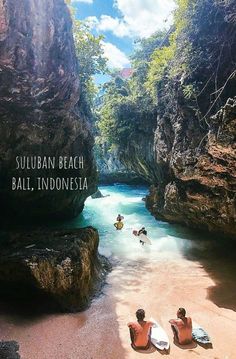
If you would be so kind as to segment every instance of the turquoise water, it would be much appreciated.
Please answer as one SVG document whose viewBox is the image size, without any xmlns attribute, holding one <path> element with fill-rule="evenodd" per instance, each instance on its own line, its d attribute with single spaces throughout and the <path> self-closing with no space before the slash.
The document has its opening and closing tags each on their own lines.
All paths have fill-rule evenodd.
<svg viewBox="0 0 236 359">
<path fill-rule="evenodd" d="M 155 220 L 153 216 L 148 212 L 142 199 L 146 196 L 148 190 L 146 187 L 122 185 L 116 185 L 112 186 L 100 186 L 101 194 L 109 196 L 101 199 L 87 199 L 84 211 L 80 216 L 72 221 L 63 224 L 64 227 L 82 227 L 91 225 L 98 229 L 100 239 L 99 252 L 109 258 L 114 265 L 120 264 L 125 268 L 130 268 L 130 266 L 139 266 L 146 262 L 150 263 L 163 262 L 168 263 L 171 261 L 186 259 L 191 263 L 193 261 L 198 263 L 217 284 L 216 286 L 208 289 L 208 298 L 215 302 L 218 306 L 228 308 L 236 311 L 236 288 L 235 284 L 236 276 L 236 241 L 223 238 L 217 234 L 211 235 L 181 226 Z M 132 230 L 142 228 L 140 227 L 145 226 L 148 232 L 148 237 L 152 240 L 152 245 L 146 245 L 142 246 L 137 238 L 132 234 Z M 116 220 L 117 213 L 124 215 L 124 227 L 122 231 L 117 231 L 113 225 Z"/>
<path fill-rule="evenodd" d="M 205 243 L 202 242 L 202 236 L 181 226 L 175 226 L 166 222 L 158 221 L 149 213 L 145 206 L 143 199 L 146 195 L 148 191 L 147 187 L 122 185 L 115 185 L 111 186 L 100 186 L 100 189 L 105 198 L 93 199 L 91 198 L 87 199 L 84 211 L 78 218 L 68 223 L 67 226 L 71 227 L 82 227 L 91 225 L 98 229 L 100 237 L 99 252 L 114 259 L 121 259 L 134 260 L 144 258 L 156 261 L 166 259 L 175 259 L 190 253 L 195 247 L 204 249 Z M 139 229 L 144 225 L 148 232 L 148 237 L 152 240 L 152 245 L 146 245 L 142 246 L 137 238 L 131 233 L 135 229 Z M 113 225 L 116 219 L 118 213 L 124 216 L 124 227 L 121 231 L 117 231 Z"/>
</svg>

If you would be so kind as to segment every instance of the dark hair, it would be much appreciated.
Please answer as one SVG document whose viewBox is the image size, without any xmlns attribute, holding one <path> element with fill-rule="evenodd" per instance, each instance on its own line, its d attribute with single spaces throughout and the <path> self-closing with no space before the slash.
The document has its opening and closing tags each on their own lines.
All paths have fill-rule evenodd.
<svg viewBox="0 0 236 359">
<path fill-rule="evenodd" d="M 145 317 L 145 311 L 142 309 L 138 309 L 136 312 L 136 316 L 138 321 L 142 321 Z"/>
<path fill-rule="evenodd" d="M 179 308 L 178 311 L 184 318 L 186 314 L 186 310 L 183 308 Z"/>
</svg>

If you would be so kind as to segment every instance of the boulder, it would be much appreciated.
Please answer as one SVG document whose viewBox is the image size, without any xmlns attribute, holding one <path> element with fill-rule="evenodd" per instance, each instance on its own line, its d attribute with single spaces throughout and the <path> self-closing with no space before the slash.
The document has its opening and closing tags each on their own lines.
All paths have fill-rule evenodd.
<svg viewBox="0 0 236 359">
<path fill-rule="evenodd" d="M 50 301 L 50 305 L 54 305 L 55 309 L 72 312 L 85 309 L 94 295 L 99 292 L 101 286 L 104 282 L 106 272 L 110 269 L 109 262 L 102 256 L 98 255 L 98 245 L 99 241 L 98 232 L 91 227 L 81 229 L 65 230 L 41 230 L 30 232 L 7 232 L 1 233 L 0 247 L 1 251 L 0 268 L 0 291 L 3 296 L 9 298 L 15 298 L 23 299 L 35 294 Z"/>
<path fill-rule="evenodd" d="M 18 352 L 19 350 L 19 346 L 17 342 L 13 341 L 3 341 L 1 342 L 0 343 L 0 358 L 3 359 L 20 359 L 20 356 Z"/>
</svg>

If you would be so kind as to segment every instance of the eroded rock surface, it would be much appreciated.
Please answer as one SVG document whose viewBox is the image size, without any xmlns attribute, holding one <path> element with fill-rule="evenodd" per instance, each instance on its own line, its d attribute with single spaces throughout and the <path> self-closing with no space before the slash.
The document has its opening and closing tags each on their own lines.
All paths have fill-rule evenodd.
<svg viewBox="0 0 236 359">
<path fill-rule="evenodd" d="M 0 0 L 0 135 L 1 139 L 0 150 L 0 189 L 1 207 L 4 213 L 8 212 L 11 217 L 21 215 L 36 217 L 73 217 L 82 210 L 86 197 L 96 191 L 96 171 L 92 153 L 93 139 L 84 116 L 80 112 L 80 86 L 77 71 L 77 63 L 72 33 L 72 25 L 69 12 L 63 0 L 24 0 L 20 1 L 10 0 Z M 11 181 L 12 177 L 30 177 L 34 186 L 37 177 L 46 177 L 59 178 L 77 177 L 88 178 L 88 189 L 83 190 L 45 191 L 11 191 Z M 32 170 L 16 170 L 16 156 L 84 156 L 84 169 L 66 171 L 57 169 Z"/>
<path fill-rule="evenodd" d="M 190 226 L 229 236 L 235 238 L 236 232 L 236 88 L 236 64 L 235 1 L 219 2 L 205 0 L 190 2 L 185 14 L 188 25 L 181 31 L 176 39 L 176 50 L 174 56 L 168 63 L 160 80 L 156 82 L 157 98 L 157 115 L 154 122 L 152 117 L 144 107 L 141 119 L 127 113 L 126 117 L 130 116 L 130 122 L 135 117 L 135 128 L 124 139 L 120 152 L 122 161 L 125 166 L 132 169 L 145 178 L 151 185 L 150 193 L 146 201 L 147 207 L 156 218 L 186 224 Z M 158 60 L 156 65 L 158 70 Z"/>
<path fill-rule="evenodd" d="M 0 342 L 0 358 L 3 359 L 20 359 L 20 356 L 18 352 L 19 350 L 19 346 L 17 342 L 13 341 L 8 341 L 6 342 Z"/>
<path fill-rule="evenodd" d="M 91 299 L 99 290 L 104 282 L 106 272 L 110 269 L 108 260 L 98 254 L 98 246 L 99 240 L 98 233 L 93 227 L 88 227 L 82 229 L 50 231 L 41 230 L 30 232 L 11 232 L 1 233 L 0 240 L 1 255 L 0 264 L 0 275 L 1 291 L 11 297 L 26 297 L 34 292 L 51 299 L 55 307 L 65 311 L 76 311 L 85 309 L 88 305 Z"/>
<path fill-rule="evenodd" d="M 222 233 L 233 237 L 236 232 L 236 145 L 235 141 L 236 131 L 236 98 L 228 100 L 226 105 L 219 111 L 209 119 L 210 126 L 206 136 L 203 136 L 200 131 L 196 132 L 196 128 L 191 130 L 192 125 L 191 120 L 184 123 L 182 118 L 172 123 L 172 128 L 173 134 L 171 151 L 167 153 L 163 144 L 163 132 L 162 121 L 158 122 L 158 127 L 156 131 L 155 144 L 156 156 L 161 166 L 166 164 L 167 169 L 164 181 L 151 187 L 150 194 L 147 199 L 147 206 L 156 217 L 162 218 L 174 222 L 184 223 L 196 227 Z M 187 134 L 183 142 L 183 132 Z M 199 147 L 203 138 L 204 144 Z M 168 143 L 165 137 L 164 144 Z M 194 138 L 191 134 L 195 134 Z"/>
<path fill-rule="evenodd" d="M 99 146 L 99 151 L 97 150 L 96 156 L 96 160 L 98 169 L 99 177 L 99 182 L 103 184 L 123 183 L 128 184 L 134 184 L 143 183 L 144 179 L 137 175 L 134 170 L 125 166 L 119 159 L 120 155 L 117 150 L 113 149 L 107 149 L 105 144 Z"/>
</svg>

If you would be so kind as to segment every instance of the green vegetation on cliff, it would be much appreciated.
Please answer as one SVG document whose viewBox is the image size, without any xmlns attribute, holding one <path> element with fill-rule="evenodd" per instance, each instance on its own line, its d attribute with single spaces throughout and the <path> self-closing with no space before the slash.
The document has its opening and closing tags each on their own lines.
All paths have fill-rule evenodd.
<svg viewBox="0 0 236 359">
<path fill-rule="evenodd" d="M 101 35 L 95 36 L 97 35 L 92 34 L 91 30 L 87 22 L 76 19 L 75 12 L 74 8 L 71 5 L 71 0 L 66 0 L 70 10 L 73 24 L 73 33 L 76 52 L 78 63 L 78 71 L 80 82 L 81 95 L 83 104 L 83 110 L 91 122 L 95 115 L 94 112 L 95 98 L 98 93 L 98 89 L 95 84 L 94 75 L 106 73 L 108 71 L 106 63 L 107 63 L 107 59 L 104 56 L 104 50 L 102 46 L 102 41 L 104 37 Z"/>
<path fill-rule="evenodd" d="M 185 98 L 191 102 L 191 106 L 194 107 L 195 113 L 202 122 L 206 121 L 208 117 L 222 106 L 230 96 L 234 96 L 232 81 L 235 77 L 235 70 L 236 70 L 233 45 L 235 40 L 235 33 L 234 29 L 236 20 L 235 15 L 235 11 L 236 5 L 234 1 L 206 0 L 177 0 L 178 7 L 174 15 L 174 23 L 173 30 L 169 37 L 169 44 L 159 49 L 155 50 L 151 58 L 146 85 L 149 92 L 158 100 L 157 105 L 161 101 L 161 97 L 163 88 L 163 84 L 169 84 L 179 82 L 179 91 L 183 92 Z"/>
<path fill-rule="evenodd" d="M 124 79 L 116 73 L 113 74 L 111 81 L 105 84 L 103 89 L 104 93 L 102 97 L 102 104 L 98 113 L 98 119 L 97 126 L 100 133 L 100 137 L 101 142 L 105 141 L 111 145 L 116 146 L 127 144 L 134 132 L 138 129 L 141 131 L 145 129 L 147 122 L 154 122 L 156 117 L 155 104 L 145 85 L 146 80 L 153 51 L 165 41 L 166 33 L 158 32 L 150 38 L 137 41 L 137 49 L 132 58 L 133 76 L 129 79 Z"/>
<path fill-rule="evenodd" d="M 104 88 L 103 104 L 100 114 L 98 126 L 102 138 L 115 145 L 124 144 L 129 138 L 129 134 L 145 126 L 145 118 L 151 122 L 157 107 L 161 108 L 164 87 L 178 81 L 179 90 L 183 93 L 184 97 L 190 104 L 203 127 L 207 126 L 207 117 L 218 109 L 226 101 L 228 97 L 233 96 L 232 82 L 235 78 L 235 68 L 232 45 L 235 37 L 235 32 L 232 25 L 235 24 L 235 2 L 231 0 L 224 1 L 216 0 L 176 0 L 177 8 L 174 13 L 174 24 L 168 32 L 158 32 L 147 39 L 143 39 L 137 42 L 137 48 L 132 57 L 133 76 L 128 81 L 115 76 Z"/>
<path fill-rule="evenodd" d="M 92 34 L 87 24 L 81 21 L 74 19 L 73 24 L 74 39 L 79 66 L 79 70 L 78 70 L 81 83 L 82 92 L 87 101 L 90 106 L 93 106 L 94 101 L 97 91 L 93 78 L 93 75 L 103 73 L 106 71 L 106 60 L 103 55 L 104 53 L 101 43 L 103 36 L 96 36 Z"/>
</svg>

